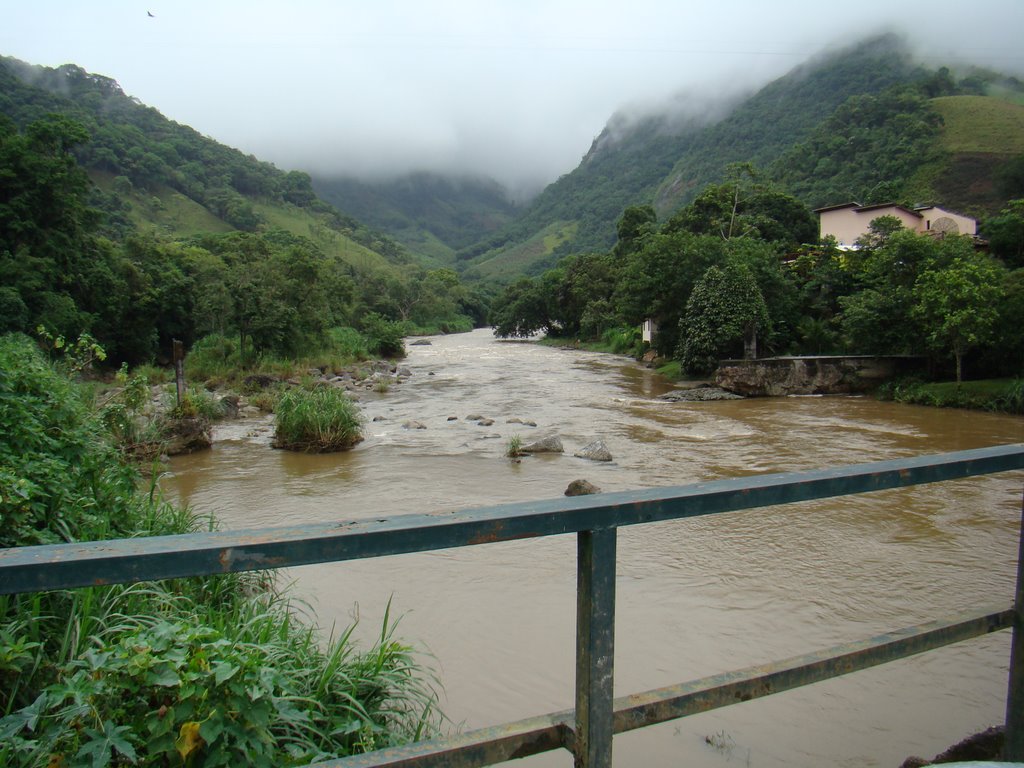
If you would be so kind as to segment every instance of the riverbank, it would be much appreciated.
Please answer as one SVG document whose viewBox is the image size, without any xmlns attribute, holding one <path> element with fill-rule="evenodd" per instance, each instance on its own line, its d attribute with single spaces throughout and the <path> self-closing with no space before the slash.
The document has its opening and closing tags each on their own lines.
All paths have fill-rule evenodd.
<svg viewBox="0 0 1024 768">
<path fill-rule="evenodd" d="M 1024 414 L 1024 379 L 992 379 L 966 382 L 933 382 L 899 381 L 890 382 L 877 389 L 875 393 L 878 398 L 908 404 L 925 405 L 937 407 L 979 410 L 1020 415 Z"/>
<path fill-rule="evenodd" d="M 1018 415 L 1024 414 L 1024 379 L 994 379 L 960 382 L 923 382 L 916 378 L 893 378 L 867 391 L 879 400 L 934 407 L 967 409 Z M 606 339 L 588 342 L 546 337 L 536 342 L 542 346 L 616 354 L 638 360 L 629 350 Z M 681 387 L 699 380 L 684 373 L 678 360 L 668 360 L 655 367 L 655 372 Z M 722 384 L 726 390 L 737 391 L 726 384 Z"/>
</svg>

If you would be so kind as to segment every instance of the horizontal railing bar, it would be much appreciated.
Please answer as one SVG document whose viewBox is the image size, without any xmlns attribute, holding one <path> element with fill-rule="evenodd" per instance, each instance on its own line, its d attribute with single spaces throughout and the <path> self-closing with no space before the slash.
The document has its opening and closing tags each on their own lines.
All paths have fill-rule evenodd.
<svg viewBox="0 0 1024 768">
<path fill-rule="evenodd" d="M 1014 624 L 1012 608 L 924 623 L 783 660 L 716 675 L 615 699 L 614 733 L 621 733 L 815 683 L 1008 628 Z M 572 751 L 574 713 L 573 709 L 467 732 L 455 737 L 441 738 L 313 764 L 311 768 L 477 768 L 560 748 Z"/>
<path fill-rule="evenodd" d="M 0 550 L 0 594 L 15 593 L 276 568 L 441 549 L 654 522 L 950 480 L 1024 468 L 1024 445 L 1018 444 L 826 469 L 750 476 L 688 485 L 469 509 L 446 514 L 416 514 L 346 522 L 39 546 Z"/>
<path fill-rule="evenodd" d="M 829 679 L 939 648 L 951 644 L 1012 627 L 1015 610 L 1011 608 L 984 614 L 963 615 L 951 620 L 929 622 L 792 658 L 615 699 L 614 733 L 619 733 L 746 701 Z"/>
<path fill-rule="evenodd" d="M 474 730 L 458 736 L 430 740 L 312 764 L 309 768 L 478 768 L 563 748 L 571 751 L 574 734 L 572 723 L 574 715 L 571 710 Z"/>
</svg>

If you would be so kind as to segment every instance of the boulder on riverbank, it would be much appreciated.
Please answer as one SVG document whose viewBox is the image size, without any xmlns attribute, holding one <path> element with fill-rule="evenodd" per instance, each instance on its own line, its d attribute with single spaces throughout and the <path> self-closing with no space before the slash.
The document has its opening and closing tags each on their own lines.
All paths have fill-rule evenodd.
<svg viewBox="0 0 1024 768">
<path fill-rule="evenodd" d="M 186 454 L 210 448 L 212 441 L 209 420 L 202 418 L 182 418 L 169 420 L 167 437 L 163 452 L 169 456 Z"/>
<path fill-rule="evenodd" d="M 563 453 L 564 449 L 560 438 L 556 435 L 547 436 L 531 443 L 525 445 L 520 448 L 521 453 Z"/>
<path fill-rule="evenodd" d="M 609 462 L 613 460 L 612 454 L 602 440 L 596 440 L 589 443 L 573 454 L 576 457 L 594 461 Z"/>
</svg>

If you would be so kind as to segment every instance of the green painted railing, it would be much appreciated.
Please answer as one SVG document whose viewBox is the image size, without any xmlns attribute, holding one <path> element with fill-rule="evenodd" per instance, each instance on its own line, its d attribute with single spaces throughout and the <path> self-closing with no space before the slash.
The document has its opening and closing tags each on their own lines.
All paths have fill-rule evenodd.
<svg viewBox="0 0 1024 768">
<path fill-rule="evenodd" d="M 347 522 L 0 550 L 0 594 L 8 594 L 296 566 L 574 533 L 578 539 L 576 708 L 451 737 L 320 763 L 319 768 L 485 766 L 560 748 L 573 752 L 577 767 L 611 768 L 613 734 L 795 688 L 999 630 L 1013 628 L 1007 704 L 1005 759 L 1024 760 L 1024 536 L 1021 540 L 1014 604 L 907 628 L 811 654 L 616 699 L 613 695 L 616 545 L 618 527 L 847 495 L 1024 469 L 1024 445 L 1011 445 L 820 470 L 755 476 L 683 486 L 473 509 L 438 515 L 408 515 Z"/>
</svg>

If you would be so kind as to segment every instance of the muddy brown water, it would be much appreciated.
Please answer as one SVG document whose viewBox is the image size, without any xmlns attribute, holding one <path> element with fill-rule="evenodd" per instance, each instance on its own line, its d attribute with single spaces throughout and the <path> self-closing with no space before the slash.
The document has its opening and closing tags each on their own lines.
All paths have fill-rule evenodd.
<svg viewBox="0 0 1024 768">
<path fill-rule="evenodd" d="M 233 529 L 425 512 L 558 497 L 572 479 L 585 478 L 609 492 L 772 472 L 800 470 L 1024 441 L 1024 418 L 881 403 L 865 398 L 805 397 L 688 404 L 658 401 L 673 385 L 621 357 L 496 340 L 485 329 L 409 347 L 410 381 L 385 393 L 368 393 L 362 401 L 367 439 L 350 453 L 303 455 L 272 450 L 267 419 L 242 420 L 219 428 L 212 451 L 174 459 L 163 483 L 169 495 Z M 626 528 L 619 532 L 615 680 L 617 696 L 791 656 L 989 604 L 1004 607 L 1012 598 L 1023 474 L 1016 473 L 849 498 Z M 442 707 L 455 724 L 467 729 L 570 708 L 573 704 L 575 539 L 566 536 L 288 570 L 284 577 L 309 601 L 321 626 L 346 626 L 357 616 L 364 641 L 377 633 L 389 598 L 400 636 L 425 650 L 443 684 Z M 1003 632 L 854 675 L 615 737 L 616 766 L 896 766 L 909 754 L 932 756 L 967 734 L 1003 721 L 1010 634 Z M 508 441 L 560 434 L 566 454 L 528 457 L 516 465 L 503 456 Z M 610 464 L 587 463 L 571 453 L 596 437 L 604 440 L 616 459 Z M 569 753 L 556 752 L 513 763 L 524 766 L 572 766 Z M 495 420 L 488 428 L 466 420 L 475 413 Z M 411 418 L 425 423 L 423 431 L 402 428 Z M 535 421 L 538 427 L 506 423 L 512 417 Z"/>
</svg>

